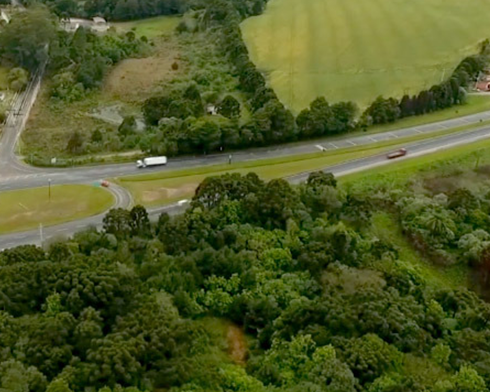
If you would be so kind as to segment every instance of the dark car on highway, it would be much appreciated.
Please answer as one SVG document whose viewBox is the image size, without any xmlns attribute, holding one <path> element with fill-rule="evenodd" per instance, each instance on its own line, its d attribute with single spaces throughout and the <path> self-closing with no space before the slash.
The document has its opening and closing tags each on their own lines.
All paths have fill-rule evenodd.
<svg viewBox="0 0 490 392">
<path fill-rule="evenodd" d="M 393 152 L 387 155 L 387 159 L 393 159 L 402 157 L 406 155 L 407 154 L 407 150 L 404 148 L 402 148 L 395 152 Z"/>
</svg>

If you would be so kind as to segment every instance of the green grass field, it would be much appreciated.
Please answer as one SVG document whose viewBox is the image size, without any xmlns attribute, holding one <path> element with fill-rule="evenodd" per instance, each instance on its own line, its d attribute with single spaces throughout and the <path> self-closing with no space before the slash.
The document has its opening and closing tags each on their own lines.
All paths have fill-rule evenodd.
<svg viewBox="0 0 490 392">
<path fill-rule="evenodd" d="M 127 22 L 112 23 L 117 31 L 123 32 L 125 31 L 134 30 L 136 35 L 140 37 L 145 36 L 150 39 L 169 33 L 173 32 L 180 22 L 182 17 L 176 16 L 160 16 L 151 18 L 150 18 Z"/>
<path fill-rule="evenodd" d="M 395 96 L 417 92 L 450 75 L 452 70 L 466 55 L 475 53 L 479 42 L 490 37 L 490 26 L 488 19 L 490 3 L 486 0 L 325 0 L 271 0 L 264 14 L 247 19 L 242 25 L 243 33 L 253 60 L 259 68 L 269 73 L 270 82 L 282 101 L 297 112 L 305 107 L 318 96 L 326 96 L 328 101 L 352 100 L 364 107 L 378 95 Z"/>
<path fill-rule="evenodd" d="M 114 196 L 105 190 L 97 187 L 82 185 L 51 186 L 51 199 L 50 201 L 47 187 L 5 192 L 0 193 L 0 233 L 12 232 L 33 229 L 41 224 L 48 226 L 62 223 L 102 213 L 111 207 L 114 202 Z"/>
</svg>

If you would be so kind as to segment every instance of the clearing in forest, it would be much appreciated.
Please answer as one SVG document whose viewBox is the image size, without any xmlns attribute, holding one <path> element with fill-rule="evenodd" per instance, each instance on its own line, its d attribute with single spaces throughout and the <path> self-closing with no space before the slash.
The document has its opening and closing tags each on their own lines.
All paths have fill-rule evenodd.
<svg viewBox="0 0 490 392">
<path fill-rule="evenodd" d="M 242 26 L 244 37 L 250 51 L 252 60 L 269 75 L 269 81 L 281 100 L 295 111 L 300 111 L 318 96 L 324 96 L 330 101 L 353 100 L 363 107 L 379 95 L 399 97 L 406 93 L 416 93 L 449 76 L 453 69 L 464 57 L 477 51 L 479 42 L 490 37 L 490 24 L 487 19 L 490 12 L 490 1 L 486 0 L 271 0 L 264 14 L 247 19 Z"/>
</svg>

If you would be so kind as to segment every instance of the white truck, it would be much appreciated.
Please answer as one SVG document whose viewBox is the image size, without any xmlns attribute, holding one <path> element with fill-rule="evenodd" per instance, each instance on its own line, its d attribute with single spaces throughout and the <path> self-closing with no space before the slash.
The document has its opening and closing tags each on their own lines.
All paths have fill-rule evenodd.
<svg viewBox="0 0 490 392">
<path fill-rule="evenodd" d="M 166 165 L 167 163 L 167 157 L 165 156 L 162 156 L 158 157 L 151 157 L 145 158 L 142 160 L 138 160 L 135 165 L 139 168 L 143 168 L 155 166 Z"/>
</svg>

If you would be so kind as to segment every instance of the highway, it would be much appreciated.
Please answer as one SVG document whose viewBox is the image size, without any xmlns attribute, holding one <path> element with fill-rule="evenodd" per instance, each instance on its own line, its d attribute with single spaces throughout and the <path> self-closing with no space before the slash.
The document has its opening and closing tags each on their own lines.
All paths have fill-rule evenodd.
<svg viewBox="0 0 490 392">
<path fill-rule="evenodd" d="M 0 191 L 46 186 L 50 180 L 52 185 L 63 184 L 91 184 L 104 179 L 160 171 L 197 168 L 228 162 L 229 153 L 171 159 L 167 166 L 153 169 L 137 169 L 134 163 L 68 168 L 63 169 L 51 168 L 35 168 L 22 163 L 15 153 L 17 142 L 24 128 L 39 91 L 44 71 L 43 66 L 32 78 L 26 90 L 17 97 L 5 123 L 0 141 Z M 408 159 L 436 151 L 485 139 L 490 137 L 490 126 L 482 126 L 469 131 L 464 131 L 441 136 L 436 132 L 490 121 L 490 111 L 444 121 L 377 134 L 368 134 L 359 136 L 332 138 L 272 147 L 252 149 L 232 153 L 232 162 L 241 162 L 311 153 L 321 151 L 330 151 L 348 147 L 361 146 L 422 134 L 434 133 L 434 137 L 426 140 L 404 145 L 410 153 L 404 159 Z M 88 226 L 100 227 L 104 215 L 100 215 L 60 225 L 25 232 L 0 235 L 0 249 L 31 243 L 39 244 L 43 241 L 48 241 L 53 237 L 68 236 Z M 385 154 L 381 154 L 347 162 L 323 169 L 339 176 L 391 163 L 386 159 Z M 109 189 L 115 196 L 115 207 L 128 208 L 132 205 L 131 195 L 123 188 L 111 184 Z M 175 204 L 149 211 L 151 216 L 155 217 L 163 211 L 174 213 L 182 211 L 185 205 Z M 293 183 L 298 183 L 307 179 L 308 173 L 301 173 L 287 179 Z"/>
</svg>

